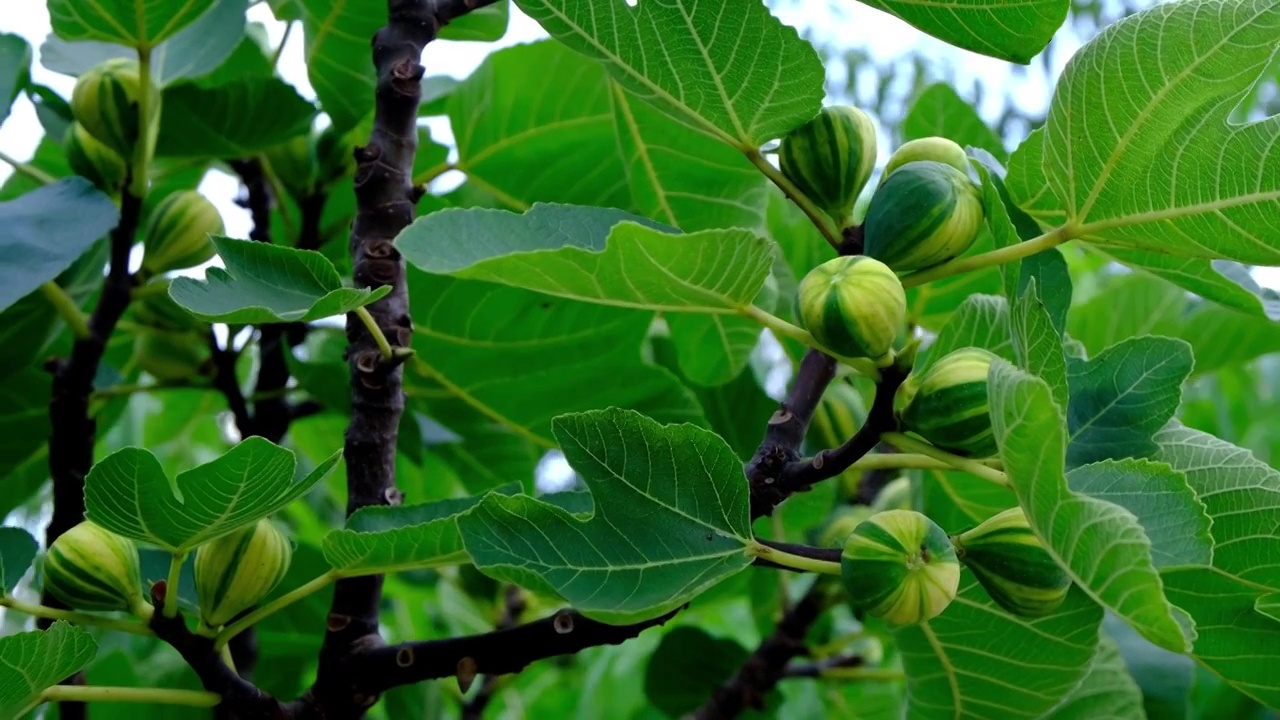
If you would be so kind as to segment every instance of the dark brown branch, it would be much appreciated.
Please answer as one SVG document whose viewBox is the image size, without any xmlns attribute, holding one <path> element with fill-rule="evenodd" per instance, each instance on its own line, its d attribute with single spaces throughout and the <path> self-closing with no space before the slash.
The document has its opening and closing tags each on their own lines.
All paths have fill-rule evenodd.
<svg viewBox="0 0 1280 720">
<path fill-rule="evenodd" d="M 814 678 L 821 677 L 826 670 L 838 668 L 852 668 L 861 667 L 865 661 L 861 656 L 853 655 L 845 655 L 841 656 L 835 656 L 811 663 L 792 663 L 786 667 L 783 674 L 783 678 Z"/>
<path fill-rule="evenodd" d="M 53 491 L 53 514 L 46 531 L 46 547 L 84 519 L 84 479 L 93 464 L 97 429 L 96 419 L 89 414 L 89 405 L 94 381 L 108 342 L 129 304 L 134 281 L 129 272 L 129 259 L 141 212 L 141 199 L 126 190 L 122 195 L 119 220 L 110 234 L 110 265 L 99 300 L 88 321 L 90 336 L 74 341 L 69 359 L 54 362 L 50 408 L 49 467 Z M 76 720 L 87 716 L 84 703 L 63 702 L 59 704 L 59 716 L 65 720 Z M 64 604 L 45 592 L 41 603 L 56 608 L 66 608 Z M 66 679 L 67 684 L 84 684 L 83 672 Z M 52 623 L 41 619 L 37 627 L 46 628 Z M 127 178 L 123 187 L 128 188 L 130 182 Z"/>
<path fill-rule="evenodd" d="M 234 337 L 228 333 L 226 348 L 221 347 L 212 328 L 209 329 L 208 338 L 214 371 L 213 385 L 224 397 L 231 412 L 238 431 L 243 438 L 253 434 L 253 421 L 240 385 L 236 369 L 238 355 L 233 346 Z"/>
<path fill-rule="evenodd" d="M 766 516 L 791 493 L 780 488 L 777 483 L 786 468 L 800 459 L 800 448 L 814 413 L 828 385 L 834 377 L 836 360 L 816 350 L 810 350 L 804 357 L 787 396 L 769 420 L 765 435 L 756 453 L 745 468 L 750 490 L 752 519 Z"/>
<path fill-rule="evenodd" d="M 816 483 L 838 476 L 876 447 L 882 434 L 895 430 L 894 397 L 907 373 L 895 366 L 882 369 L 881 379 L 877 384 L 874 398 L 866 419 L 855 435 L 838 447 L 821 451 L 811 458 L 790 462 L 779 473 L 773 485 L 774 491 L 784 497 L 811 489 Z"/>
<path fill-rule="evenodd" d="M 573 654 L 589 648 L 605 645 L 616 645 L 635 637 L 646 629 L 664 624 L 679 611 L 673 611 L 651 620 L 629 625 L 610 625 L 589 619 L 572 610 L 563 610 L 549 617 L 509 629 L 465 637 L 415 642 L 377 648 L 353 657 L 349 664 L 350 679 L 356 686 L 378 694 L 394 687 L 426 680 L 461 676 L 472 679 L 478 674 L 500 675 L 518 672 L 533 662 L 557 656 Z"/>
<path fill-rule="evenodd" d="M 243 720 L 274 720 L 293 716 L 290 708 L 240 676 L 225 664 L 215 649 L 212 639 L 196 635 L 189 630 L 181 613 L 167 619 L 159 609 L 163 604 L 167 584 L 162 580 L 151 587 L 152 599 L 157 610 L 148 624 L 156 636 L 174 648 L 194 671 L 205 690 L 218 694 L 223 700 L 218 707 Z"/>
<path fill-rule="evenodd" d="M 483 715 L 499 685 L 501 676 L 494 674 L 485 674 L 480 687 L 472 698 L 464 703 L 461 715 L 462 720 L 482 720 Z M 519 618 L 526 608 L 526 602 L 522 590 L 517 586 L 508 584 L 504 588 L 503 610 L 494 628 L 499 631 L 516 627 Z"/>
<path fill-rule="evenodd" d="M 807 651 L 805 639 L 812 626 L 833 601 L 837 594 L 833 590 L 833 579 L 819 576 L 801 599 L 787 610 L 769 637 L 762 642 L 733 677 L 716 690 L 703 706 L 691 715 L 692 720 L 727 720 L 736 717 L 749 708 L 763 709 L 765 698 L 785 675 L 788 664 L 795 658 L 805 655 Z"/>
<path fill-rule="evenodd" d="M 355 189 L 357 210 L 349 242 L 356 288 L 392 287 L 390 294 L 366 308 L 392 346 L 409 347 L 412 337 L 404 263 L 392 240 L 412 221 L 422 190 L 413 185 L 412 170 L 417 148 L 417 114 L 424 67 L 419 63 L 424 48 L 447 22 L 489 2 L 485 0 L 388 0 L 387 24 L 376 33 L 372 42 L 372 57 L 377 78 L 373 127 L 369 143 L 356 149 Z M 401 362 L 384 362 L 372 335 L 354 313 L 347 318 L 348 360 L 351 375 L 352 413 L 343 448 L 347 474 L 347 515 L 362 507 L 398 503 L 401 495 L 395 486 L 395 461 L 399 422 L 404 409 Z M 371 575 L 336 582 L 316 679 L 309 695 L 326 717 L 360 718 L 384 688 L 369 691 L 369 685 L 353 684 L 352 659 L 384 644 L 377 629 L 383 577 Z"/>
</svg>

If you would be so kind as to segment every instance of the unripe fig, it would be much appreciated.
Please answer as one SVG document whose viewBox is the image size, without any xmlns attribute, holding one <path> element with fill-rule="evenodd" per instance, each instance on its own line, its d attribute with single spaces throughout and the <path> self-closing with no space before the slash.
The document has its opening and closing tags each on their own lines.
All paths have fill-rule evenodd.
<svg viewBox="0 0 1280 720">
<path fill-rule="evenodd" d="M 952 351 L 932 365 L 919 378 L 913 373 L 899 389 L 899 401 L 904 405 L 899 415 L 905 427 L 943 450 L 969 457 L 987 457 L 996 454 L 997 448 L 989 413 L 988 391 L 988 372 L 995 355 L 981 348 L 967 347 Z"/>
<path fill-rule="evenodd" d="M 213 257 L 216 251 L 210 236 L 223 234 L 224 228 L 223 221 L 216 207 L 198 191 L 182 190 L 165 197 L 154 209 L 148 220 L 144 238 L 144 256 L 142 266 L 146 273 L 153 275 L 200 265 Z"/>
<path fill-rule="evenodd" d="M 784 175 L 812 201 L 842 227 L 848 225 L 854 204 L 873 171 L 877 153 L 876 129 L 870 116 L 858 108 L 847 106 L 830 106 L 822 109 L 816 117 L 791 132 L 782 139 L 778 152 L 780 167 Z"/>
<path fill-rule="evenodd" d="M 883 486 L 874 499 L 871 506 L 875 511 L 881 511 L 895 509 L 911 509 L 913 504 L 911 481 L 907 476 L 900 476 Z"/>
<path fill-rule="evenodd" d="M 211 351 L 204 337 L 195 332 L 166 330 L 152 328 L 139 330 L 134 338 L 133 361 L 137 363 L 138 367 L 158 380 L 170 382 L 186 380 L 203 374 L 211 358 Z"/>
<path fill-rule="evenodd" d="M 906 299 L 902 284 L 892 270 L 883 263 L 865 256 L 842 256 L 825 262 L 809 272 L 799 284 L 797 304 L 802 325 L 821 345 L 839 355 L 852 358 L 870 358 L 880 361 L 889 353 L 905 321 Z"/>
<path fill-rule="evenodd" d="M 138 549 L 133 541 L 115 534 L 90 521 L 83 521 L 58 537 L 49 547 L 43 563 L 44 589 L 74 610 L 99 611 L 126 611 L 144 619 L 150 619 L 152 607 L 143 596 Z"/>
<path fill-rule="evenodd" d="M 975 527 L 952 537 L 960 561 L 971 570 L 993 601 L 1012 614 L 1027 617 L 1041 617 L 1050 614 L 1060 606 L 1069 592 L 1071 580 L 1065 571 L 1048 552 L 1030 527 L 1022 507 L 1013 507 L 994 516 Z"/>
<path fill-rule="evenodd" d="M 950 165 L 935 161 L 926 160 L 906 163 L 887 176 L 874 192 L 865 218 L 864 229 L 865 254 L 881 261 L 897 271 L 918 270 L 934 266 L 963 254 L 975 241 L 983 225 L 984 215 L 982 195 L 968 176 Z"/>
<path fill-rule="evenodd" d="M 905 143 L 895 150 L 886 164 L 881 178 L 887 178 L 893 171 L 910 162 L 921 161 L 936 161 L 953 167 L 967 175 L 970 171 L 970 164 L 965 150 L 957 143 L 944 137 L 932 136 L 912 140 Z"/>
<path fill-rule="evenodd" d="M 86 178 L 100 190 L 110 195 L 119 191 L 127 174 L 127 162 L 116 152 L 95 138 L 78 122 L 72 122 L 65 133 L 63 145 L 69 167 L 77 174 Z"/>
<path fill-rule="evenodd" d="M 821 533 L 819 544 L 824 547 L 842 547 L 847 539 L 861 523 L 871 517 L 876 512 L 866 505 L 844 505 L 835 510 Z"/>
<path fill-rule="evenodd" d="M 263 518 L 256 523 L 202 545 L 195 551 L 194 576 L 202 624 L 209 629 L 219 628 L 266 597 L 283 579 L 289 568 L 292 552 L 291 542 L 269 519 Z"/>
<path fill-rule="evenodd" d="M 310 194 L 317 179 L 319 170 L 313 138 L 307 134 L 302 134 L 268 149 L 264 154 L 266 160 L 274 174 L 288 192 L 296 199 L 301 199 Z"/>
<path fill-rule="evenodd" d="M 166 279 L 157 279 L 151 281 L 146 288 L 146 292 L 132 302 L 130 307 L 134 314 L 134 318 L 137 323 L 150 329 L 184 332 L 202 329 L 205 325 L 184 308 L 176 303 L 167 293 L 150 287 L 156 285 L 166 289 L 170 281 Z"/>
<path fill-rule="evenodd" d="M 122 58 L 114 58 L 99 64 L 80 75 L 73 89 L 70 105 L 75 120 L 81 124 L 89 134 L 124 158 L 130 159 L 140 138 L 140 103 L 142 91 L 137 60 Z"/>
<path fill-rule="evenodd" d="M 958 592 L 960 566 L 952 543 L 943 529 L 922 513 L 908 510 L 890 510 L 877 513 L 859 525 L 845 542 L 841 557 L 841 579 L 853 606 L 892 625 L 901 626 L 922 623 L 935 617 L 946 609 Z"/>
</svg>

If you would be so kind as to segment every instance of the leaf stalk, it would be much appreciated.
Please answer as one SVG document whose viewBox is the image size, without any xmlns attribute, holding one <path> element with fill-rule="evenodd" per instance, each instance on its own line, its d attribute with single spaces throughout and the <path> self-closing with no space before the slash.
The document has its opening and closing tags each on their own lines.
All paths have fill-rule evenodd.
<svg viewBox="0 0 1280 720">
<path fill-rule="evenodd" d="M 891 432 L 882 434 L 881 439 L 905 451 L 916 453 L 941 461 L 954 469 L 961 470 L 998 485 L 1007 487 L 1010 485 L 1008 477 L 1003 471 L 995 469 L 983 461 L 964 457 L 947 452 L 927 443 L 898 432 Z"/>
</svg>

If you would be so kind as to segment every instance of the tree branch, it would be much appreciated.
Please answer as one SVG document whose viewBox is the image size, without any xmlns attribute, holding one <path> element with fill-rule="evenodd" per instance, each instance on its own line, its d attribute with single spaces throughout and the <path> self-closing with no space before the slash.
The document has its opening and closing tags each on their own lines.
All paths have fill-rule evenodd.
<svg viewBox="0 0 1280 720">
<path fill-rule="evenodd" d="M 412 169 L 417 147 L 417 117 L 424 67 L 419 63 L 424 48 L 447 22 L 493 0 L 387 0 L 387 24 L 373 36 L 372 56 L 377 78 L 373 127 L 368 145 L 356 149 L 355 189 L 357 210 L 349 242 L 356 288 L 392 287 L 391 293 L 366 309 L 392 346 L 409 347 L 413 335 L 403 261 L 392 240 L 412 221 L 423 190 L 412 183 Z M 395 459 L 399 424 L 405 402 L 402 386 L 403 359 L 383 360 L 373 336 L 353 312 L 347 316 L 348 360 L 351 375 L 352 413 L 346 434 L 344 455 L 347 472 L 347 516 L 364 507 L 398 503 L 401 495 L 395 486 Z M 353 684 L 353 659 L 383 645 L 377 626 L 383 581 L 381 574 L 340 580 L 336 582 L 316 679 L 310 693 L 326 717 L 361 717 L 383 689 L 359 691 L 367 686 Z"/>
<path fill-rule="evenodd" d="M 54 362 L 49 416 L 51 427 L 49 442 L 49 467 L 53 490 L 53 513 L 45 535 L 46 548 L 61 535 L 84 520 L 84 479 L 93 464 L 97 427 L 96 419 L 88 413 L 94 381 L 108 342 L 129 303 L 134 282 L 129 272 L 129 259 L 141 212 L 141 198 L 128 191 L 129 183 L 126 179 L 121 199 L 120 217 L 110 236 L 110 265 L 99 300 L 88 321 L 90 335 L 75 340 L 68 360 Z M 66 720 L 86 717 L 85 704 L 76 702 L 66 702 L 59 705 L 59 716 Z M 53 608 L 66 608 L 64 604 L 45 592 L 40 603 Z M 78 673 L 65 681 L 69 684 L 83 684 L 83 673 Z M 47 628 L 51 622 L 41 619 L 37 627 Z"/>
<path fill-rule="evenodd" d="M 715 691 L 705 704 L 690 716 L 694 720 L 727 720 L 736 717 L 749 708 L 764 709 L 764 700 L 786 674 L 787 667 L 790 661 L 807 653 L 806 636 L 813 625 L 834 600 L 837 580 L 819 576 L 802 598 L 788 609 L 769 637 L 762 642 L 732 678 Z"/>
<path fill-rule="evenodd" d="M 778 481 L 786 468 L 800 459 L 800 448 L 814 413 L 828 385 L 834 377 L 836 360 L 816 350 L 811 350 L 804 356 L 787 396 L 769 420 L 765 435 L 757 451 L 745 468 L 750 490 L 752 520 L 768 515 L 791 493 L 778 486 Z"/>
<path fill-rule="evenodd" d="M 379 694 L 391 688 L 425 680 L 449 677 L 474 678 L 476 674 L 499 675 L 517 672 L 536 661 L 558 656 L 573 654 L 585 649 L 605 645 L 616 645 L 635 637 L 643 630 L 663 624 L 677 613 L 679 608 L 651 620 L 628 625 L 611 625 L 591 620 L 572 610 L 562 610 L 549 617 L 512 628 L 472 636 L 405 643 L 377 648 L 351 657 L 348 669 L 355 686 Z"/>
</svg>

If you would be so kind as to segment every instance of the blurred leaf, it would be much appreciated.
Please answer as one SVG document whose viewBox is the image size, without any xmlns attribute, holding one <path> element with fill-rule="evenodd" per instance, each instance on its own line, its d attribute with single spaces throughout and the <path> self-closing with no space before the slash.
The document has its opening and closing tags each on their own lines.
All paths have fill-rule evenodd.
<svg viewBox="0 0 1280 720">
<path fill-rule="evenodd" d="M 313 105 L 301 97 L 292 86 L 278 78 L 249 76 L 211 87 L 195 83 L 185 83 L 165 89 L 163 96 L 163 109 L 156 149 L 156 156 L 190 158 L 232 158 L 253 155 L 307 131 L 316 115 Z"/>
<path fill-rule="evenodd" d="M 915 99 L 902 121 L 904 141 L 935 136 L 948 138 L 963 147 L 974 146 L 986 150 L 1001 161 L 1007 156 L 1007 152 L 995 134 L 979 115 L 973 106 L 960 97 L 952 87 L 945 83 L 935 83 L 924 89 Z"/>
<path fill-rule="evenodd" d="M 5 526 L 0 528 L 0 595 L 10 595 L 34 561 L 38 548 L 38 544 L 33 536 L 23 528 Z"/>
<path fill-rule="evenodd" d="M 733 640 L 714 637 L 699 628 L 685 625 L 678 627 L 665 634 L 646 665 L 644 680 L 645 695 L 650 702 L 669 717 L 678 718 L 699 708 L 721 684 L 729 679 L 748 656 L 748 650 Z"/>
<path fill-rule="evenodd" d="M 11 260 L 0 266 L 0 310 L 7 309 L 24 296 L 63 272 L 97 240 L 116 226 L 119 214 L 113 202 L 83 178 L 75 177 L 60 180 L 22 195 L 16 199 L 0 203 L 0 223 L 6 230 L 0 241 L 0 256 Z"/>
<path fill-rule="evenodd" d="M 1192 658 L 1157 647 L 1144 639 L 1126 624 L 1111 616 L 1104 621 L 1104 630 L 1115 643 L 1123 659 L 1127 673 L 1137 684 L 1142 694 L 1144 714 L 1148 720 L 1189 720 L 1190 698 L 1196 666 Z"/>
<path fill-rule="evenodd" d="M 174 35 L 192 23 L 214 5 L 214 0 L 49 0 L 48 6 L 53 31 L 64 40 L 95 40 L 121 44 L 138 49 L 153 49 L 162 41 Z"/>
<path fill-rule="evenodd" d="M 1141 692 L 1133 679 L 1126 673 L 1124 663 L 1116 644 L 1109 638 L 1103 637 L 1088 672 L 1074 691 L 1047 716 L 1045 720 L 1096 720 L 1103 717 L 1120 718 L 1144 718 Z"/>
<path fill-rule="evenodd" d="M 373 109 L 376 79 L 371 61 L 370 39 L 385 24 L 387 16 L 380 7 L 372 13 L 367 6 L 342 0 L 296 0 L 305 33 L 305 55 L 308 77 L 322 108 L 330 117 L 336 132 L 343 133 L 357 126 Z"/>
<path fill-rule="evenodd" d="M 501 39 L 506 33 L 509 21 L 509 0 L 499 0 L 499 1 L 470 11 L 464 15 L 451 21 L 441 29 L 438 38 L 443 40 L 491 42 Z"/>
<path fill-rule="evenodd" d="M 0 126 L 8 118 L 12 104 L 18 95 L 30 82 L 30 72 L 32 57 L 31 45 L 21 36 L 6 33 L 0 35 Z"/>
<path fill-rule="evenodd" d="M 950 6 L 940 6 L 920 0 L 861 0 L 867 5 L 894 15 L 916 28 L 957 47 L 984 55 L 1026 65 L 1045 48 L 1065 19 L 1070 3 L 1066 0 L 1036 0 L 1015 4 L 993 0 L 981 0 Z"/>
<path fill-rule="evenodd" d="M 390 286 L 382 286 L 374 290 L 344 287 L 341 279 L 330 262 L 317 252 L 224 237 L 214 237 L 213 241 L 226 268 L 207 267 L 205 281 L 187 277 L 174 277 L 169 288 L 170 297 L 196 317 L 209 322 L 227 322 L 245 324 L 300 321 L 307 322 L 347 313 L 376 301 L 390 292 Z"/>
</svg>

